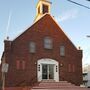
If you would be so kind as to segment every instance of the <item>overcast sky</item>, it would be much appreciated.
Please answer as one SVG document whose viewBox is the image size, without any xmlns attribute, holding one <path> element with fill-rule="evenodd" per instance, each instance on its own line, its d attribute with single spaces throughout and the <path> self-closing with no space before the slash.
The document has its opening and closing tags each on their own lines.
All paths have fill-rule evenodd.
<svg viewBox="0 0 90 90">
<path fill-rule="evenodd" d="M 51 15 L 54 16 L 55 19 L 59 25 L 67 35 L 73 43 L 74 43 L 77 48 L 80 46 L 83 51 L 83 64 L 90 64 L 90 38 L 87 38 L 86 35 L 90 35 L 90 9 L 85 8 L 74 4 L 69 2 L 66 0 L 48 0 L 52 2 L 51 9 Z M 18 35 L 24 31 L 25 31 L 25 29 L 33 24 L 33 21 L 36 15 L 36 5 L 38 1 L 39 0 L 0 0 L 0 59 L 4 50 L 4 42 L 3 42 L 6 37 L 9 36 L 10 40 L 12 40 Z M 85 0 L 72 0 L 74 1 L 87 6 L 90 7 L 90 2 L 89 2 Z"/>
</svg>

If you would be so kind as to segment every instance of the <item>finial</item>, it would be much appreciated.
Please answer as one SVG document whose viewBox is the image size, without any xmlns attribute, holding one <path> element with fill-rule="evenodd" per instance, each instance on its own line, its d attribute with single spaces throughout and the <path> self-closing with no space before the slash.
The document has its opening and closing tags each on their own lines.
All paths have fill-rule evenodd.
<svg viewBox="0 0 90 90">
<path fill-rule="evenodd" d="M 78 49 L 81 50 L 81 47 L 79 45 Z"/>
<path fill-rule="evenodd" d="M 9 36 L 7 36 L 7 40 L 9 40 Z"/>
</svg>

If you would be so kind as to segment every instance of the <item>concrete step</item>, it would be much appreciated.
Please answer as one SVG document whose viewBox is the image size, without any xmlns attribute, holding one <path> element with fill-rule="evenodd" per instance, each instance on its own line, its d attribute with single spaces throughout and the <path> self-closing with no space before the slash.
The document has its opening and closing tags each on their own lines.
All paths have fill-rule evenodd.
<svg viewBox="0 0 90 90">
<path fill-rule="evenodd" d="M 64 89 L 58 88 L 60 89 L 30 89 L 33 90 L 90 90 L 90 89 L 86 88 L 77 89 L 71 88 Z"/>
<path fill-rule="evenodd" d="M 69 83 L 59 83 L 55 82 L 57 83 L 40 83 L 39 86 L 75 86 L 73 84 Z"/>
<path fill-rule="evenodd" d="M 74 89 L 82 89 L 81 87 L 74 86 L 74 87 L 71 86 L 66 86 L 66 87 L 60 86 L 60 87 L 52 87 L 51 85 L 50 87 L 33 87 L 33 89 L 57 89 L 60 88 L 60 89 L 68 89 L 68 88 L 71 89 L 74 88 Z M 84 89 L 84 88 L 83 89 Z"/>
<path fill-rule="evenodd" d="M 49 81 L 50 82 L 46 81 L 45 82 L 43 81 L 41 82 L 37 85 L 33 86 L 31 90 L 90 90 L 90 89 L 82 87 L 76 86 L 72 84 L 67 82 L 68 81 L 59 81 L 61 82 Z"/>
</svg>

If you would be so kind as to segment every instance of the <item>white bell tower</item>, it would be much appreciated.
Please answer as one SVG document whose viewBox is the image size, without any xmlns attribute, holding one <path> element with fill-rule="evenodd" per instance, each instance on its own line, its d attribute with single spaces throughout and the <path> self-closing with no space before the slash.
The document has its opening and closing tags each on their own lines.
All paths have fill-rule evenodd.
<svg viewBox="0 0 90 90">
<path fill-rule="evenodd" d="M 45 13 L 49 13 L 50 15 L 50 10 L 51 2 L 50 2 L 46 0 L 39 0 L 36 7 L 36 16 L 35 21 L 39 20 Z"/>
</svg>

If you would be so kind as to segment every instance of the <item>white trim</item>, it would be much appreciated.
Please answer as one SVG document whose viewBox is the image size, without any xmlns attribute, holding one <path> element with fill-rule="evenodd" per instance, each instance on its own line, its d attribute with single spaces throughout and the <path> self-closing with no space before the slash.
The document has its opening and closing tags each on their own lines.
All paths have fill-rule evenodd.
<svg viewBox="0 0 90 90">
<path fill-rule="evenodd" d="M 37 77 L 38 81 L 41 81 L 42 79 L 42 64 L 53 64 L 54 66 L 54 80 L 57 82 L 59 82 L 59 63 L 55 60 L 47 58 L 43 58 L 45 59 L 41 59 L 37 61 Z M 38 70 L 38 66 L 40 66 L 40 70 Z M 56 65 L 57 67 L 57 73 L 56 70 Z"/>
<path fill-rule="evenodd" d="M 29 25 L 26 27 L 24 31 L 20 33 L 13 39 L 10 40 L 13 41 L 16 39 L 25 32 L 27 31 L 27 29 L 31 28 L 31 27 L 44 17 L 44 16 L 49 15 L 50 15 L 50 16 L 54 21 L 60 29 L 69 40 L 73 45 L 76 49 L 77 49 L 76 45 L 73 44 L 71 39 L 63 30 L 56 21 L 54 17 L 53 17 L 48 13 L 43 14 L 41 17 L 39 17 L 41 18 L 36 21 L 34 19 L 34 22 L 31 26 Z"/>
</svg>

